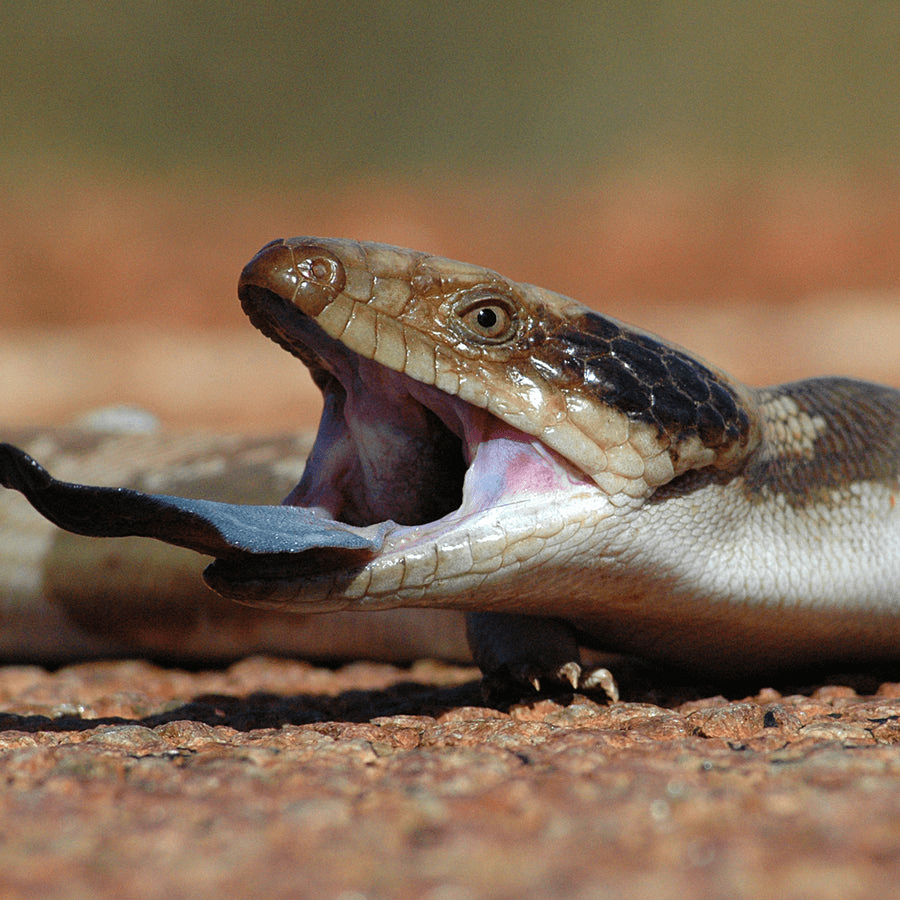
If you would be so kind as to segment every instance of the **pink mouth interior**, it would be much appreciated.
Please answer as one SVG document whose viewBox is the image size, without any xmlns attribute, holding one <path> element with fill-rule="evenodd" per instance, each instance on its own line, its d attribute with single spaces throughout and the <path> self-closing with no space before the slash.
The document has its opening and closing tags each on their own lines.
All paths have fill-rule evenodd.
<svg viewBox="0 0 900 900">
<path fill-rule="evenodd" d="M 408 526 L 423 525 L 451 516 L 467 515 L 539 495 L 548 495 L 586 479 L 583 474 L 537 439 L 510 426 L 488 412 L 371 361 L 343 354 L 324 383 L 325 407 L 316 443 L 301 481 L 284 502 L 291 505 L 319 509 L 323 515 L 351 525 L 366 526 L 386 521 Z"/>
</svg>

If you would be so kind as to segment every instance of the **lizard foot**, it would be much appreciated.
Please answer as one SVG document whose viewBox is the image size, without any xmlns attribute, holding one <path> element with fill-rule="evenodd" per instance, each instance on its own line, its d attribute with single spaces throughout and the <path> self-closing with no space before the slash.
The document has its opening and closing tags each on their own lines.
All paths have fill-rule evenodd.
<svg viewBox="0 0 900 900">
<path fill-rule="evenodd" d="M 601 667 L 586 667 L 575 661 L 569 661 L 552 670 L 541 669 L 530 663 L 505 665 L 484 675 L 482 682 L 482 693 L 486 701 L 493 703 L 519 699 L 532 692 L 551 694 L 569 690 L 591 693 L 602 691 L 611 702 L 619 701 L 619 691 L 613 675 L 608 669 Z"/>
<path fill-rule="evenodd" d="M 488 612 L 472 612 L 467 615 L 467 634 L 474 658 L 483 672 L 482 693 L 489 702 L 519 699 L 534 692 L 549 693 L 571 690 L 591 692 L 602 690 L 613 703 L 620 698 L 614 678 L 607 668 L 582 665 L 574 629 L 564 621 L 534 616 Z"/>
</svg>

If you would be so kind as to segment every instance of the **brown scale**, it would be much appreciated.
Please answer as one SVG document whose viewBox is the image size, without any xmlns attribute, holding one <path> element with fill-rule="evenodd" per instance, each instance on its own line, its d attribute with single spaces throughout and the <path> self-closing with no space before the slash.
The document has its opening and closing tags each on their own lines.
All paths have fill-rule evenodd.
<svg viewBox="0 0 900 900">
<path fill-rule="evenodd" d="M 900 392 L 892 388 L 845 378 L 829 377 L 791 383 L 759 391 L 760 408 L 766 423 L 764 443 L 743 472 L 750 496 L 761 496 L 763 492 L 782 494 L 794 506 L 823 501 L 833 490 L 844 490 L 852 482 L 875 481 L 896 487 L 900 473 Z M 819 423 L 810 446 L 793 438 L 782 439 L 777 435 L 771 410 L 786 399 L 796 405 L 798 412 L 794 419 L 804 416 Z"/>
</svg>

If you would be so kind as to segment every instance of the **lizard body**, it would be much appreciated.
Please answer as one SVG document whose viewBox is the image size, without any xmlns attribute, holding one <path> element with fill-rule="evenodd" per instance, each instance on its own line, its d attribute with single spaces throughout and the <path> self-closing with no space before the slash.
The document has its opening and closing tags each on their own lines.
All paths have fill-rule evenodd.
<svg viewBox="0 0 900 900">
<path fill-rule="evenodd" d="M 216 556 L 204 577 L 217 592 L 243 603 L 304 613 L 412 607 L 465 611 L 473 654 L 485 673 L 527 682 L 556 677 L 581 687 L 609 686 L 606 672 L 580 666 L 579 644 L 619 651 L 713 675 L 732 676 L 823 663 L 894 662 L 900 655 L 900 484 L 900 391 L 847 379 L 820 379 L 763 389 L 749 388 L 683 350 L 543 289 L 515 283 L 489 270 L 383 245 L 300 237 L 268 244 L 245 268 L 238 291 L 252 323 L 308 365 L 326 400 L 323 418 L 303 476 L 280 506 L 235 513 L 235 507 L 198 507 L 169 495 L 119 494 L 61 485 L 11 447 L 4 452 L 5 479 L 54 521 L 83 534 L 148 534 Z"/>
</svg>

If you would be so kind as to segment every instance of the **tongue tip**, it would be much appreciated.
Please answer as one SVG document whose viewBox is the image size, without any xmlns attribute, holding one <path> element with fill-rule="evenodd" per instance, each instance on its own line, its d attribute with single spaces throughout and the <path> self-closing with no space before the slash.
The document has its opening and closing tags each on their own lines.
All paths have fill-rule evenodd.
<svg viewBox="0 0 900 900">
<path fill-rule="evenodd" d="M 257 555 L 279 555 L 287 558 L 313 550 L 358 551 L 378 552 L 384 533 L 374 528 L 361 529 L 325 518 L 317 511 L 291 506 L 245 506 L 207 500 L 148 494 L 125 488 L 98 487 L 64 482 L 54 478 L 25 452 L 9 444 L 0 444 L 0 484 L 23 494 L 39 513 L 65 530 L 88 536 L 101 537 L 144 536 L 191 549 L 207 555 L 251 558 Z"/>
</svg>

